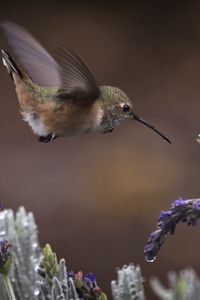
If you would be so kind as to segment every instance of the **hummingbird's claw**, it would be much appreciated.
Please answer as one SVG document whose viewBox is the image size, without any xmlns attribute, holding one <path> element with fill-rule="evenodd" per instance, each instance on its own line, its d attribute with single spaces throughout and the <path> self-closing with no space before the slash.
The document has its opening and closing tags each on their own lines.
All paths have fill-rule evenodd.
<svg viewBox="0 0 200 300">
<path fill-rule="evenodd" d="M 58 137 L 54 134 L 50 134 L 46 136 L 40 136 L 38 139 L 39 142 L 48 143 L 57 138 Z"/>
</svg>

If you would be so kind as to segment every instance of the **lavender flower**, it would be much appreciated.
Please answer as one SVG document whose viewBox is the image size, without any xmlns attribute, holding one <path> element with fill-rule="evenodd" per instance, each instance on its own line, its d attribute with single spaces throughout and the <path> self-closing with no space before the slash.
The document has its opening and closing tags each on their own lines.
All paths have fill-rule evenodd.
<svg viewBox="0 0 200 300">
<path fill-rule="evenodd" d="M 191 199 L 187 200 L 179 199 L 173 202 L 171 210 L 162 211 L 158 219 L 157 226 L 156 230 L 150 234 L 146 246 L 145 244 L 144 253 L 146 260 L 151 262 L 155 260 L 158 253 L 165 241 L 165 236 L 169 233 L 174 234 L 176 226 L 180 222 L 195 226 L 200 218 L 200 199 Z"/>
<path fill-rule="evenodd" d="M 79 299 L 90 300 L 88 299 L 95 300 L 107 300 L 107 297 L 98 286 L 97 284 L 95 275 L 92 273 L 87 273 L 84 277 L 83 272 L 79 271 L 79 272 L 75 274 L 73 271 L 69 271 L 71 272 L 67 272 L 67 277 L 72 279 L 74 283 Z"/>
<path fill-rule="evenodd" d="M 9 249 L 11 245 L 7 240 L 0 240 L 0 272 L 2 276 L 7 292 L 9 300 L 16 300 L 12 285 L 9 277 L 9 273 L 12 263 L 13 259 Z"/>
<path fill-rule="evenodd" d="M 12 257 L 10 252 L 9 249 L 11 245 L 10 244 L 7 240 L 1 240 L 0 243 L 0 273 L 3 274 L 8 273 L 10 269 L 12 261 Z"/>
<path fill-rule="evenodd" d="M 84 277 L 84 281 L 87 282 L 88 285 L 92 287 L 97 287 L 96 278 L 94 274 L 92 273 L 87 273 Z"/>
</svg>

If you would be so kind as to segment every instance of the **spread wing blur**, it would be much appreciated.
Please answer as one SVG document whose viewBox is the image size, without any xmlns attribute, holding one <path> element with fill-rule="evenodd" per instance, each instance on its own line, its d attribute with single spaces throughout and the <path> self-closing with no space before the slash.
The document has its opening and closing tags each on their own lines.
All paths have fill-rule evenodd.
<svg viewBox="0 0 200 300">
<path fill-rule="evenodd" d="M 58 93 L 62 98 L 72 98 L 81 100 L 82 99 L 86 99 L 89 101 L 95 100 L 98 96 L 100 92 L 99 93 L 99 88 L 94 77 L 92 73 L 87 66 L 80 57 L 74 50 L 67 48 L 62 47 L 57 49 L 57 60 L 62 67 L 60 72 L 60 76 L 62 84 L 62 86 Z"/>
<path fill-rule="evenodd" d="M 64 48 L 59 48 L 57 52 L 57 59 L 55 60 L 35 38 L 27 31 L 22 27 L 12 22 L 4 21 L 1 25 L 8 40 L 8 41 L 19 61 L 35 83 L 42 87 L 54 87 L 58 88 L 58 97 L 65 99 L 70 98 L 88 101 L 95 100 L 99 94 L 99 88 L 93 75 L 89 69 L 79 56 L 73 50 Z"/>
</svg>

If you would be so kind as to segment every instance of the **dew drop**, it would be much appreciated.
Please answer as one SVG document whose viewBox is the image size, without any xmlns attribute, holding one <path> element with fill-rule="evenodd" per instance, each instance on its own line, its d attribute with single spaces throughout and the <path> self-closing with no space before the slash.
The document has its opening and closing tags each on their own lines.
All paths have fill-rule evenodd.
<svg viewBox="0 0 200 300">
<path fill-rule="evenodd" d="M 38 243 L 37 242 L 33 242 L 35 243 L 32 243 L 32 246 L 34 249 L 38 247 Z"/>
<path fill-rule="evenodd" d="M 152 258 L 145 257 L 146 261 L 149 262 L 154 262 L 156 260 L 156 256 L 154 257 L 150 257 Z"/>
<path fill-rule="evenodd" d="M 4 230 L 0 230 L 0 236 L 2 236 L 2 237 L 6 235 L 6 231 Z"/>
<path fill-rule="evenodd" d="M 40 294 L 40 290 L 39 289 L 35 289 L 34 294 L 36 296 L 38 296 Z"/>
<path fill-rule="evenodd" d="M 5 214 L 4 213 L 0 213 L 0 220 L 4 220 L 5 216 Z"/>
</svg>

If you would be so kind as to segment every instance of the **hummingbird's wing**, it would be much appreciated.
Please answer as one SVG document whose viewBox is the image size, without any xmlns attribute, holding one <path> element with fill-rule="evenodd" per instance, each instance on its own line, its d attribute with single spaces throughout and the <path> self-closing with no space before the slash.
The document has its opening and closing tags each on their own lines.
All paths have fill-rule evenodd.
<svg viewBox="0 0 200 300">
<path fill-rule="evenodd" d="M 58 92 L 58 97 L 65 99 L 74 99 L 80 101 L 84 100 L 90 102 L 96 100 L 100 93 L 98 85 L 92 73 L 87 65 L 83 61 L 77 53 L 72 49 L 62 47 L 57 49 L 57 59 L 58 63 L 62 66 L 60 74 L 61 78 L 62 85 Z"/>
<path fill-rule="evenodd" d="M 8 21 L 4 21 L 1 25 L 7 38 L 9 43 L 20 62 L 23 66 L 29 75 L 35 83 L 43 87 L 59 87 L 60 85 L 59 66 L 55 60 L 52 57 L 34 37 L 22 27 L 14 23 Z"/>
<path fill-rule="evenodd" d="M 22 27 L 12 22 L 5 21 L 1 24 L 8 41 L 19 60 L 29 75 L 35 83 L 42 87 L 54 87 L 58 88 L 57 97 L 68 100 L 67 99 L 82 100 L 90 102 L 95 100 L 100 93 L 99 88 L 93 75 L 89 69 L 79 56 L 73 50 L 64 48 L 59 48 L 57 52 L 57 59 L 55 60 L 33 36 Z"/>
</svg>

